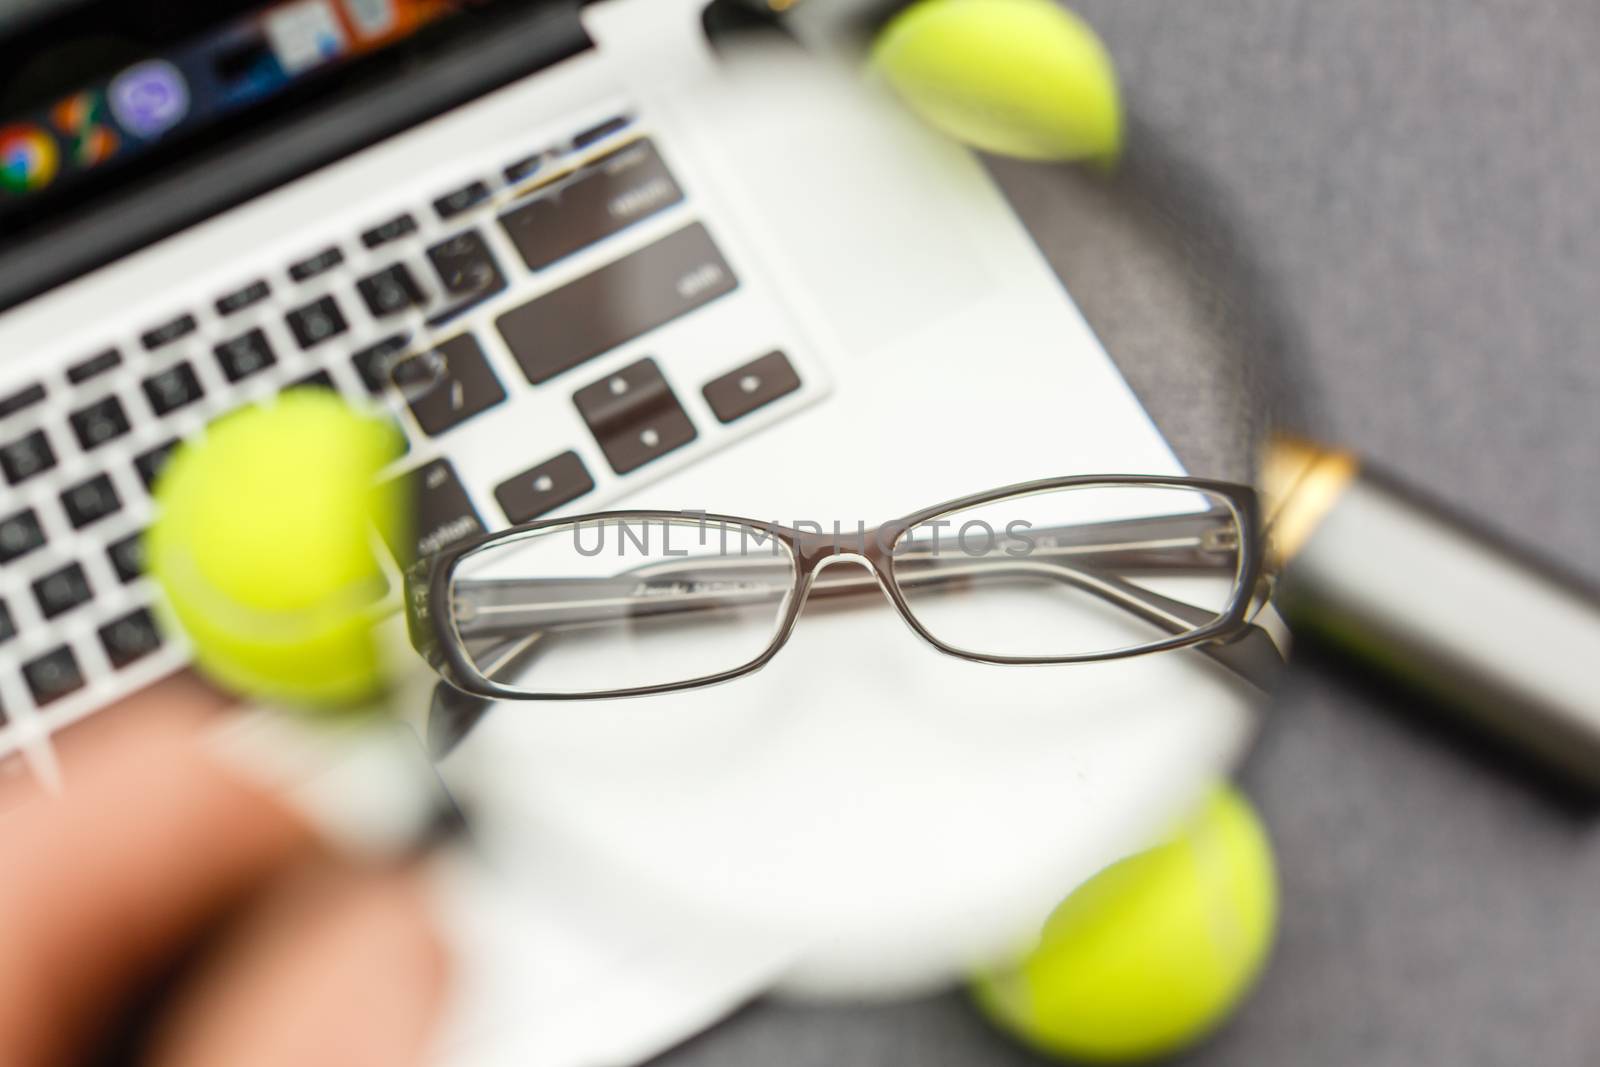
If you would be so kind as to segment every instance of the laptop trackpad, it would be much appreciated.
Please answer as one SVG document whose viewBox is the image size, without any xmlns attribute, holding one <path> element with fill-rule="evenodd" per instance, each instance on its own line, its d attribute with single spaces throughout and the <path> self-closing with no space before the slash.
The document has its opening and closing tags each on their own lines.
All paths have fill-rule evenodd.
<svg viewBox="0 0 1600 1067">
<path fill-rule="evenodd" d="M 696 130 L 743 224 L 769 244 L 767 260 L 780 262 L 793 275 L 778 279 L 786 299 L 810 297 L 824 309 L 834 340 L 851 355 L 866 354 L 988 294 L 1002 277 L 1004 258 L 996 254 L 994 232 L 1014 233 L 1009 209 L 997 202 L 981 166 L 970 154 L 914 122 L 899 103 L 874 86 L 817 63 L 763 52 L 759 55 L 733 53 L 726 63 L 739 91 L 692 94 Z M 716 112 L 714 121 L 704 122 L 708 107 Z M 916 263 L 915 275 L 907 277 L 907 263 Z M 743 76 L 759 65 L 760 76 Z"/>
</svg>

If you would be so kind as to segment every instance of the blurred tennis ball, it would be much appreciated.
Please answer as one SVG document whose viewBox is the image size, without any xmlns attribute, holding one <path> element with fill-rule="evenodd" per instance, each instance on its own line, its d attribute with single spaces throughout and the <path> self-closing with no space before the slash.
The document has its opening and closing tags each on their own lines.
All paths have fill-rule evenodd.
<svg viewBox="0 0 1600 1067">
<path fill-rule="evenodd" d="M 910 108 L 930 124 L 957 139 L 989 152 L 1033 160 L 1114 160 L 1120 150 L 1122 135 L 1121 107 L 1115 70 L 1107 49 L 1087 23 L 1052 0 L 921 0 L 894 17 L 879 34 L 872 49 L 872 59 Z"/>
<path fill-rule="evenodd" d="M 1089 1062 L 1131 1062 L 1156 1058 L 1187 1047 L 1219 1026 L 1248 991 L 1266 959 L 1276 925 L 1276 882 L 1270 843 L 1248 800 L 1231 788 L 1219 788 L 1174 840 L 1111 866 L 1076 890 L 1049 918 L 1038 947 L 1018 965 L 978 976 L 973 989 L 980 1008 L 1001 1027 L 1042 1052 Z"/>
<path fill-rule="evenodd" d="M 371 545 L 371 528 L 397 533 L 408 513 L 399 488 L 376 483 L 376 474 L 401 451 L 397 431 L 383 421 L 355 413 L 333 394 L 317 389 L 295 389 L 268 406 L 250 406 L 211 425 L 202 439 L 179 448 L 154 486 L 159 515 L 146 537 L 148 568 L 165 593 L 169 610 L 191 641 L 200 670 L 242 695 L 303 704 L 353 705 L 379 693 L 384 677 L 372 610 L 385 580 Z"/>
</svg>

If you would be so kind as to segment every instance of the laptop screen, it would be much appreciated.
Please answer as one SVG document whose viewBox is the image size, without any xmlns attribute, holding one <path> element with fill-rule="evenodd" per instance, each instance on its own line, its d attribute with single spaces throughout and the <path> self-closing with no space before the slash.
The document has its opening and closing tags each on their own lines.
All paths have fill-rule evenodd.
<svg viewBox="0 0 1600 1067">
<path fill-rule="evenodd" d="M 0 271 L 0 307 L 320 165 L 583 46 L 574 13 L 556 19 L 557 0 L 0 0 L 0 267 L 20 269 Z"/>
<path fill-rule="evenodd" d="M 0 28 L 0 225 L 21 217 L 67 206 L 249 124 L 263 112 L 377 52 L 395 46 L 456 11 L 455 0 L 239 0 L 59 0 L 24 8 Z"/>
</svg>

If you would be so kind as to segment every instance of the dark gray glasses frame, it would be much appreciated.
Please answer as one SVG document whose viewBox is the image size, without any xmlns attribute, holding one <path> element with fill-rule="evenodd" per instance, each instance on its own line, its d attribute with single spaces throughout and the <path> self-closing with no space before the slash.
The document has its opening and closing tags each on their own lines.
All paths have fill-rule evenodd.
<svg viewBox="0 0 1600 1067">
<path fill-rule="evenodd" d="M 1129 475 L 1068 477 L 1023 483 L 943 502 L 865 532 L 848 548 L 838 538 L 743 517 L 682 511 L 618 510 L 537 521 L 462 542 L 411 565 L 405 575 L 405 612 L 412 645 L 452 688 L 477 697 L 514 700 L 607 699 L 672 692 L 718 684 L 761 670 L 788 640 L 809 595 L 883 590 L 911 630 L 943 653 L 974 662 L 1015 665 L 1082 663 L 1125 658 L 1192 646 L 1264 691 L 1281 664 L 1281 653 L 1253 618 L 1263 599 L 1264 552 L 1257 493 L 1246 485 L 1206 479 Z M 435 610 L 451 603 L 451 586 L 457 562 L 482 548 L 545 530 L 583 522 L 674 520 L 737 525 L 767 532 L 787 549 L 793 561 L 792 588 L 770 644 L 751 662 L 719 673 L 662 684 L 582 693 L 533 693 L 496 682 L 475 665 L 462 640 L 452 610 Z M 1227 506 L 1238 545 L 1215 546 L 1238 552 L 1235 585 L 1221 612 L 1196 607 L 1107 575 L 1074 568 L 1072 583 L 1172 634 L 1170 638 L 1119 650 L 1050 657 L 986 655 L 955 647 L 930 634 L 909 606 L 895 571 L 895 547 L 907 532 L 949 513 L 1059 489 L 1123 487 L 1168 488 L 1203 491 Z M 1118 521 L 1110 524 L 1127 536 L 1148 536 L 1157 547 L 1125 546 L 1095 552 L 1178 570 L 1194 562 L 1194 547 L 1181 548 L 1184 538 L 1203 541 L 1201 526 L 1214 512 Z M 862 559 L 873 573 L 844 581 L 818 580 L 817 572 L 829 560 L 841 557 Z M 673 609 L 652 599 L 652 612 Z M 530 624 L 530 645 L 538 631 Z"/>
</svg>

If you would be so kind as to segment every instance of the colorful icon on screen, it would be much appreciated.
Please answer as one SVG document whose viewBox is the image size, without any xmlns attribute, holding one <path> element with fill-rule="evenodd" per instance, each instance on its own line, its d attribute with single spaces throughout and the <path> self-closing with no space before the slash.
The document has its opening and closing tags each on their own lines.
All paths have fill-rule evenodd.
<svg viewBox="0 0 1600 1067">
<path fill-rule="evenodd" d="M 346 51 L 348 44 L 343 28 L 329 0 L 292 0 L 269 10 L 264 16 L 264 29 L 284 70 L 292 75 L 317 67 L 339 56 Z"/>
<path fill-rule="evenodd" d="M 54 140 L 45 130 L 33 125 L 16 124 L 0 128 L 0 189 L 15 193 L 32 192 L 48 184 L 58 172 L 59 153 Z"/>
<path fill-rule="evenodd" d="M 109 121 L 108 109 L 104 97 L 96 91 L 84 91 L 61 100 L 51 110 L 51 121 L 67 143 L 67 155 L 80 167 L 91 167 L 103 162 L 114 154 L 120 143 L 120 139 Z"/>
<path fill-rule="evenodd" d="M 149 139 L 159 136 L 178 124 L 188 113 L 190 100 L 188 86 L 181 72 L 172 63 L 162 60 L 149 60 L 124 70 L 112 81 L 109 92 L 110 108 L 117 121 L 129 134 L 142 139 Z"/>
<path fill-rule="evenodd" d="M 381 37 L 393 31 L 397 24 L 394 0 L 345 0 L 344 9 L 349 20 L 363 40 Z"/>
</svg>

